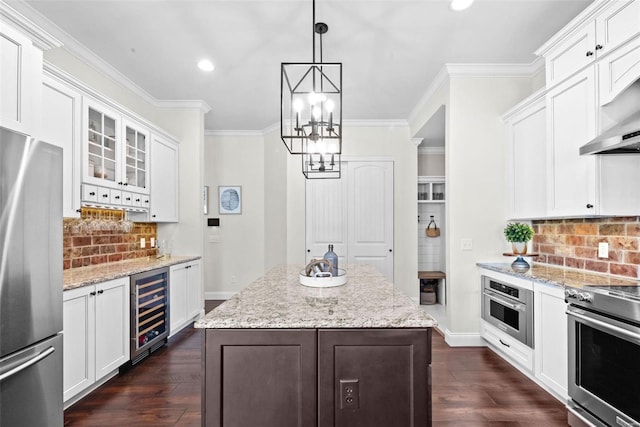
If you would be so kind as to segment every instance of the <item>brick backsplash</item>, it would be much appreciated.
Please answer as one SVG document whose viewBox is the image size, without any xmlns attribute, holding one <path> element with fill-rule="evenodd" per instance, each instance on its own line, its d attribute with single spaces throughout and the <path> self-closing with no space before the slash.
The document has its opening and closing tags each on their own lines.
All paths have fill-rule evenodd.
<svg viewBox="0 0 640 427">
<path fill-rule="evenodd" d="M 639 278 L 640 254 L 639 248 L 640 230 L 640 217 L 610 217 L 604 218 L 563 219 L 559 220 L 537 220 L 532 222 L 534 233 L 532 250 L 541 255 L 533 259 L 537 262 L 615 275 L 635 278 Z M 608 242 L 609 246 L 608 258 L 598 258 L 598 246 L 599 242 Z"/>
<path fill-rule="evenodd" d="M 153 223 L 126 223 L 114 220 L 101 220 L 99 226 L 90 226 L 90 221 L 79 219 L 64 218 L 63 247 L 63 268 L 66 269 L 157 255 L 157 249 L 149 247 L 151 237 L 157 238 L 157 225 Z M 147 249 L 140 249 L 140 240 L 143 236 L 146 241 Z"/>
</svg>

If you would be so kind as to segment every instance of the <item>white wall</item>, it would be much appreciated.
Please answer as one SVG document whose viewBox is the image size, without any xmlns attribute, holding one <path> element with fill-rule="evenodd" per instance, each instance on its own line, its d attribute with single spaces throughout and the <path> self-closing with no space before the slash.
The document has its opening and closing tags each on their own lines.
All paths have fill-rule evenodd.
<svg viewBox="0 0 640 427">
<path fill-rule="evenodd" d="M 446 130 L 446 171 L 447 193 L 446 198 L 447 272 L 447 333 L 449 342 L 468 336 L 476 336 L 479 330 L 480 306 L 480 287 L 476 262 L 506 262 L 500 253 L 504 247 L 503 229 L 506 221 L 506 155 L 503 123 L 500 118 L 504 112 L 531 93 L 531 79 L 519 77 L 487 77 L 455 76 L 445 81 L 417 111 L 411 124 L 412 129 L 418 130 L 442 104 L 447 107 Z M 472 239 L 473 249 L 469 251 L 461 251 L 461 239 Z"/>
<path fill-rule="evenodd" d="M 418 153 L 418 175 L 425 176 L 445 176 L 445 157 L 444 153 L 440 154 L 432 153 L 421 153 L 419 148 Z"/>
<path fill-rule="evenodd" d="M 205 238 L 204 262 L 205 292 L 207 297 L 216 299 L 228 297 L 265 273 L 265 143 L 262 135 L 206 135 L 204 162 L 205 163 L 204 185 L 209 185 L 210 191 L 209 218 L 220 218 L 220 225 L 218 232 L 219 242 L 210 243 L 208 236 L 216 231 L 203 223 Z M 219 214 L 218 197 L 218 189 L 219 185 L 242 185 L 242 213 L 237 215 Z"/>
</svg>

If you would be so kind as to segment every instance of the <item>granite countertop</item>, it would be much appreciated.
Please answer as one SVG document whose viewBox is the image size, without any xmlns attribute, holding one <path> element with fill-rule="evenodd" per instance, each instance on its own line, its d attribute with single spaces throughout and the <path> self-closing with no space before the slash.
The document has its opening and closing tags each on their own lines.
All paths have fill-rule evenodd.
<svg viewBox="0 0 640 427">
<path fill-rule="evenodd" d="M 63 277 L 63 290 L 68 290 L 90 285 L 131 275 L 155 269 L 200 259 L 200 256 L 172 256 L 163 258 L 148 257 L 138 258 L 122 261 L 95 265 L 64 270 Z"/>
<path fill-rule="evenodd" d="M 406 295 L 398 290 L 373 267 L 365 265 L 350 265 L 346 267 L 348 280 L 345 285 L 331 288 L 311 288 L 299 284 L 299 272 L 305 267 L 301 266 L 277 266 L 233 297 L 216 308 L 194 324 L 195 328 L 220 328 L 224 329 L 249 328 L 420 328 L 437 326 L 437 322 Z"/>
<path fill-rule="evenodd" d="M 533 263 L 530 269 L 525 272 L 519 272 L 512 269 L 510 264 L 506 263 L 476 263 L 479 267 L 517 277 L 563 287 L 567 286 L 574 288 L 581 289 L 586 286 L 638 286 L 638 280 L 627 279 L 609 275 L 588 272 L 574 269 L 550 266 L 549 265 Z"/>
</svg>

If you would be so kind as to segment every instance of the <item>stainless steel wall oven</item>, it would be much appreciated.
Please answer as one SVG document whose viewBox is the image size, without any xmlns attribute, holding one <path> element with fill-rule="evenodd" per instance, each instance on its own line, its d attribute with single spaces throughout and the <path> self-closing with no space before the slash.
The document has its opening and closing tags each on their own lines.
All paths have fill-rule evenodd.
<svg viewBox="0 0 640 427">
<path fill-rule="evenodd" d="M 482 319 L 528 346 L 534 348 L 533 319 L 533 292 L 530 290 L 511 285 L 507 285 L 487 276 L 482 276 Z"/>
<path fill-rule="evenodd" d="M 640 426 L 640 294 L 637 298 L 633 293 L 638 293 L 638 287 L 598 287 L 587 290 L 566 289 L 565 294 L 568 302 L 569 372 L 569 407 L 574 411 L 598 426 Z"/>
<path fill-rule="evenodd" d="M 131 301 L 131 342 L 130 349 L 132 366 L 166 343 L 169 331 L 169 268 L 166 267 L 132 275 L 130 279 Z"/>
</svg>

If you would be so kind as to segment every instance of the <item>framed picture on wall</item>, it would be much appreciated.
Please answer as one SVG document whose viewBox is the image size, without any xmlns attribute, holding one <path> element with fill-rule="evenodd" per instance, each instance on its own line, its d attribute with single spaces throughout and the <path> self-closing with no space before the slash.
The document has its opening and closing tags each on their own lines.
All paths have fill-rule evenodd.
<svg viewBox="0 0 640 427">
<path fill-rule="evenodd" d="M 242 214 L 242 186 L 219 186 L 219 214 Z"/>
</svg>

